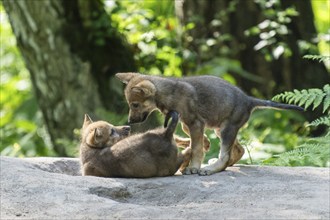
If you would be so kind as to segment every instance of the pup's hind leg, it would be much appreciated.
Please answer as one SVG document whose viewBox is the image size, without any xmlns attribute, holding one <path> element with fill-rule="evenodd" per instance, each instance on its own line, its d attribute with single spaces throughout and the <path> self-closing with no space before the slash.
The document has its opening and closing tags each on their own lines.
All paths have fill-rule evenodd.
<svg viewBox="0 0 330 220">
<path fill-rule="evenodd" d="M 244 154 L 245 150 L 244 149 L 239 143 L 237 139 L 236 139 L 234 143 L 231 151 L 230 158 L 228 165 L 228 166 L 232 166 L 240 160 Z"/>
<path fill-rule="evenodd" d="M 204 133 L 203 143 L 203 147 L 205 152 L 207 152 L 209 150 L 210 146 L 210 142 L 207 136 Z M 189 128 L 183 123 L 181 123 L 182 129 L 190 138 Z M 186 141 L 188 140 L 183 140 L 184 138 L 181 139 L 184 141 L 182 142 Z M 175 140 L 177 140 L 176 137 Z"/>
<path fill-rule="evenodd" d="M 189 147 L 185 149 L 181 152 L 179 152 L 178 161 L 178 166 L 180 167 L 179 169 L 181 173 L 183 172 L 186 167 L 188 167 L 192 156 L 192 152 L 190 147 Z"/>
<path fill-rule="evenodd" d="M 174 139 L 176 143 L 176 145 L 180 148 L 186 148 L 190 146 L 191 139 L 189 138 L 185 138 L 175 135 L 174 134 Z M 210 142 L 206 135 L 204 135 L 204 143 L 203 147 L 205 152 L 208 151 L 210 144 Z"/>
<path fill-rule="evenodd" d="M 201 175 L 211 175 L 211 174 L 225 170 L 228 165 L 229 167 L 229 164 L 231 156 L 233 146 L 235 142 L 237 133 L 239 129 L 237 126 L 228 124 L 227 126 L 223 128 L 220 135 L 222 140 L 220 152 L 218 160 L 212 164 L 201 169 L 199 173 Z"/>
<path fill-rule="evenodd" d="M 105 176 L 103 172 L 102 172 L 94 166 L 88 163 L 86 164 L 84 164 L 82 168 L 82 175 L 85 176 L 96 176 L 103 177 Z"/>
<path fill-rule="evenodd" d="M 190 146 L 190 138 L 185 138 L 175 135 L 174 134 L 174 139 L 176 143 L 176 145 L 180 148 L 186 148 Z"/>
</svg>

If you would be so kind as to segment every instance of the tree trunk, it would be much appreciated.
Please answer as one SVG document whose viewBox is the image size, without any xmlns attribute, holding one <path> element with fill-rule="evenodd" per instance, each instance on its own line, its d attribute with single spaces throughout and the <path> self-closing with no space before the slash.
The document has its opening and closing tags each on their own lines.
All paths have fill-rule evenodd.
<svg viewBox="0 0 330 220">
<path fill-rule="evenodd" d="M 17 44 L 25 61 L 27 67 L 30 73 L 34 90 L 55 150 L 61 156 L 68 156 L 64 140 L 70 140 L 74 138 L 73 130 L 82 126 L 84 113 L 93 113 L 98 109 L 103 109 L 121 112 L 126 105 L 120 91 L 112 81 L 112 76 L 118 71 L 132 71 L 136 69 L 131 51 L 123 39 L 111 25 L 110 19 L 103 7 L 102 1 L 82 0 L 64 0 L 22 1 L 4 0 L 3 4 L 8 15 L 12 27 L 17 40 Z M 118 87 L 122 85 L 118 83 Z"/>
<path fill-rule="evenodd" d="M 189 58 L 185 57 L 183 67 L 185 74 L 194 72 L 204 64 L 212 59 L 217 58 L 229 57 L 231 59 L 240 61 L 242 68 L 246 71 L 262 79 L 261 83 L 247 78 L 238 72 L 232 71 L 239 86 L 249 94 L 253 93 L 255 87 L 264 97 L 269 98 L 278 93 L 287 90 L 317 87 L 321 88 L 325 82 L 330 82 L 330 77 L 324 65 L 315 61 L 306 60 L 301 57 L 307 54 L 318 54 L 318 48 L 314 45 L 310 46 L 304 50 L 299 44 L 312 42 L 317 34 L 314 24 L 314 18 L 310 0 L 281 0 L 278 5 L 272 6 L 275 12 L 284 11 L 289 7 L 294 6 L 300 15 L 290 17 L 291 21 L 286 26 L 289 30 L 288 34 L 280 35 L 278 31 L 273 38 L 277 41 L 263 50 L 257 50 L 256 45 L 261 41 L 259 34 L 247 36 L 246 31 L 255 26 L 268 19 L 263 8 L 253 0 L 212 0 L 208 1 L 190 0 L 177 1 L 176 7 L 176 11 L 183 27 L 187 25 L 192 21 L 196 27 L 182 34 L 182 44 L 184 49 L 188 49 L 192 55 Z M 269 25 L 265 28 L 265 32 L 273 29 Z M 283 49 L 280 45 L 284 45 L 286 53 L 279 53 Z M 274 58 L 275 53 L 280 54 Z"/>
</svg>

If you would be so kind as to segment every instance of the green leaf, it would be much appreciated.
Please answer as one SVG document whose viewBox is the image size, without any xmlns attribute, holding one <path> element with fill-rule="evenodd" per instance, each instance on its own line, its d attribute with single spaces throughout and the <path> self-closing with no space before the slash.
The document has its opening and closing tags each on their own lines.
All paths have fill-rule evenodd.
<svg viewBox="0 0 330 220">
<path fill-rule="evenodd" d="M 319 94 L 321 95 L 317 95 L 314 100 L 313 103 L 313 109 L 311 110 L 315 110 L 315 108 L 316 108 L 322 103 L 323 97 L 326 95 L 324 94 Z"/>
<path fill-rule="evenodd" d="M 285 10 L 286 15 L 291 16 L 298 16 L 299 15 L 299 11 L 298 13 L 297 11 L 294 7 L 290 7 Z"/>
<path fill-rule="evenodd" d="M 317 119 L 311 122 L 308 126 L 316 126 L 314 127 L 321 125 L 328 125 L 326 126 L 330 127 L 330 115 L 326 116 L 325 116 Z"/>
<path fill-rule="evenodd" d="M 305 109 L 306 109 L 313 103 L 315 96 L 315 94 L 309 94 L 308 98 L 305 103 Z"/>
<path fill-rule="evenodd" d="M 320 62 L 330 60 L 330 56 L 316 55 L 306 55 L 304 56 L 303 57 L 303 58 L 311 60 L 318 60 Z"/>
<path fill-rule="evenodd" d="M 305 103 L 306 103 L 306 102 L 308 98 L 308 91 L 304 89 L 304 90 L 301 91 L 301 95 L 302 97 L 298 105 L 301 106 Z"/>
<path fill-rule="evenodd" d="M 330 95 L 328 94 L 327 94 L 324 100 L 323 105 L 323 111 L 322 112 L 324 113 L 329 109 L 330 105 Z"/>
<path fill-rule="evenodd" d="M 324 113 L 329 109 L 330 105 L 330 84 L 326 84 L 323 88 L 323 91 L 326 93 L 325 96 L 323 103 L 323 113 Z"/>
</svg>

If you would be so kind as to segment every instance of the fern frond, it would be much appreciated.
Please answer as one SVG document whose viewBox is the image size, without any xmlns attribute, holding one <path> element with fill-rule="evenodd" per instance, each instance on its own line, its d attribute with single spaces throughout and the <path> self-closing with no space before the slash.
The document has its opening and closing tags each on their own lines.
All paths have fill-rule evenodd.
<svg viewBox="0 0 330 220">
<path fill-rule="evenodd" d="M 316 55 L 306 55 L 304 56 L 303 57 L 303 58 L 311 60 L 318 60 L 320 62 L 330 60 L 330 56 Z"/>
<path fill-rule="evenodd" d="M 263 164 L 269 164 L 281 166 L 304 166 L 308 165 L 315 166 L 330 166 L 330 110 L 329 112 L 330 105 L 330 85 L 326 84 L 322 89 L 314 88 L 311 89 L 295 90 L 292 92 L 285 92 L 274 96 L 273 100 L 278 101 L 284 101 L 288 103 L 293 103 L 297 105 L 302 106 L 306 109 L 312 105 L 312 111 L 323 104 L 323 113 L 329 111 L 327 115 L 319 118 L 310 123 L 308 126 L 312 126 L 327 125 L 327 132 L 324 136 L 313 138 L 308 139 L 304 144 L 293 150 L 282 154 L 264 161 Z M 307 58 L 315 59 L 319 59 L 319 57 L 311 56 Z"/>
<path fill-rule="evenodd" d="M 323 113 L 324 113 L 329 109 L 330 105 L 330 85 L 328 84 L 326 84 L 323 88 L 324 93 L 326 94 L 324 99 L 323 106 Z"/>
<path fill-rule="evenodd" d="M 294 101 L 295 101 L 295 97 L 299 96 L 297 95 L 299 94 L 295 94 L 298 93 L 299 91 L 297 90 L 296 89 L 296 93 L 286 91 L 286 92 L 279 94 L 275 96 L 274 96 L 272 100 L 277 101 L 285 101 L 285 102 L 290 104 L 291 103 Z M 296 99 L 299 100 L 299 98 Z"/>
<path fill-rule="evenodd" d="M 330 129 L 325 136 L 310 138 L 306 140 L 306 142 L 301 145 L 297 148 L 293 150 L 283 153 L 272 158 L 268 159 L 263 162 L 264 164 L 280 166 L 319 166 L 321 167 L 330 166 Z M 330 124 L 330 115 L 320 118 L 310 124 L 317 125 L 323 124 Z"/>
<path fill-rule="evenodd" d="M 304 89 L 300 91 L 295 89 L 292 93 L 287 91 L 283 93 L 277 95 L 273 97 L 274 102 L 275 101 L 284 101 L 287 103 L 291 104 L 295 104 L 303 107 L 306 109 L 311 106 L 312 106 L 313 111 L 323 103 L 323 113 L 327 111 L 329 109 L 330 105 L 330 85 L 326 84 L 322 89 L 315 88 L 309 89 L 308 90 Z"/>
<path fill-rule="evenodd" d="M 306 102 L 308 98 L 308 91 L 304 89 L 304 90 L 301 91 L 301 98 L 299 103 L 297 104 L 300 106 L 302 106 L 305 102 L 306 104 Z"/>
<path fill-rule="evenodd" d="M 330 161 L 329 159 L 330 157 L 329 144 L 322 143 L 316 142 L 317 143 L 312 143 L 310 142 L 300 146 L 299 148 L 280 154 L 275 160 L 271 161 L 270 165 L 271 164 L 279 166 L 304 166 L 308 165 L 313 166 L 317 166 L 321 167 L 328 166 Z"/>
<path fill-rule="evenodd" d="M 309 124 L 307 125 L 310 126 L 314 126 L 316 127 L 320 125 L 325 125 L 329 127 L 330 127 L 330 115 L 326 115 L 328 116 L 321 117 L 313 121 Z"/>
</svg>

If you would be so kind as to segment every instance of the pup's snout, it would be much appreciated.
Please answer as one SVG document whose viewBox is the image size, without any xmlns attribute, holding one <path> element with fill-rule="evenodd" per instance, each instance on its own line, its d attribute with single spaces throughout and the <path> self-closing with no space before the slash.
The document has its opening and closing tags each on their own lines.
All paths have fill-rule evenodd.
<svg viewBox="0 0 330 220">
<path fill-rule="evenodd" d="M 149 112 L 144 112 L 141 114 L 134 114 L 134 116 L 131 112 L 129 115 L 128 122 L 129 125 L 137 123 L 141 123 L 145 121 L 147 118 L 149 114 Z"/>
<path fill-rule="evenodd" d="M 140 123 L 141 121 L 141 120 L 130 118 L 128 120 L 128 124 L 131 125 L 136 123 Z"/>
<path fill-rule="evenodd" d="M 124 126 L 123 129 L 124 131 L 128 132 L 132 131 L 131 130 L 130 126 Z"/>
</svg>

